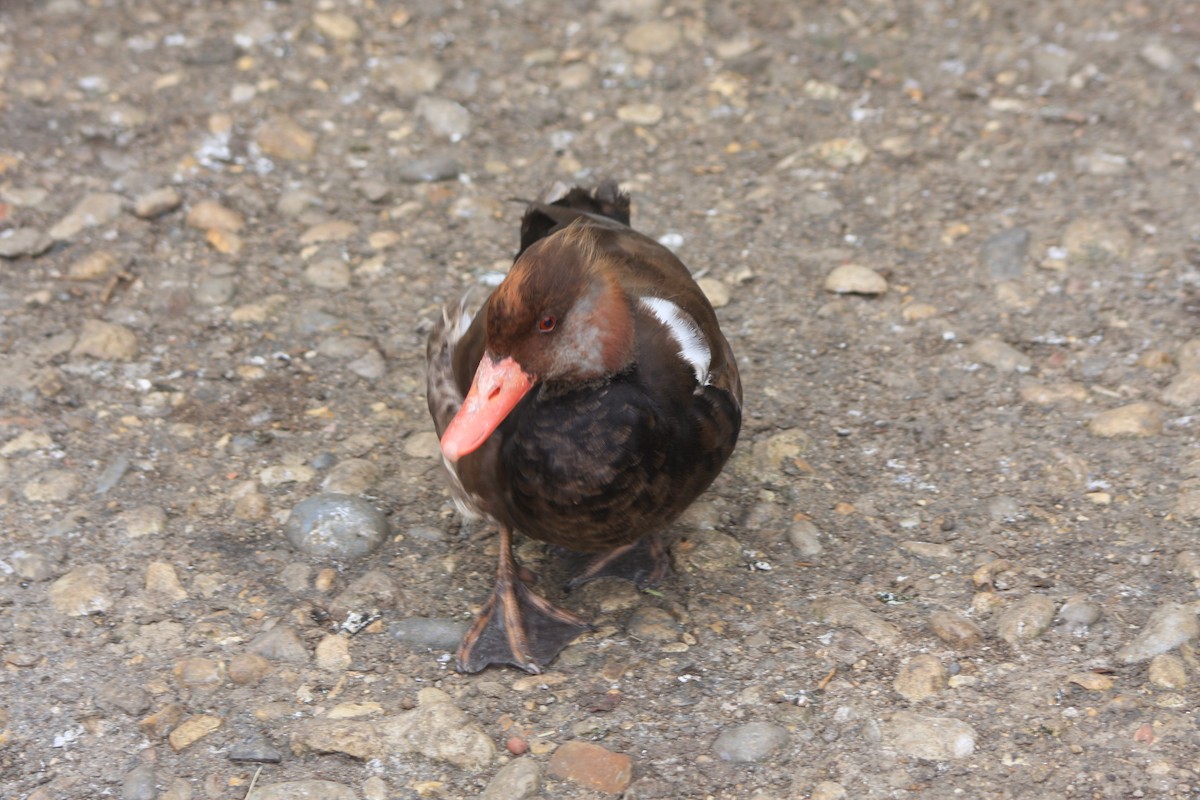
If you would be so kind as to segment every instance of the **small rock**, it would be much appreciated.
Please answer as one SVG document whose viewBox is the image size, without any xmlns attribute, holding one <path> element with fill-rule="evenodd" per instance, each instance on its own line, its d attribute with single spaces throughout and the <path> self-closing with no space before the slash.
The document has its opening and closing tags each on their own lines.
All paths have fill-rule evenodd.
<svg viewBox="0 0 1200 800">
<path fill-rule="evenodd" d="M 908 304 L 904 307 L 901 313 L 904 320 L 910 322 L 920 321 L 933 318 L 939 315 L 940 312 L 937 307 L 931 304 L 922 302 L 916 302 Z"/>
<path fill-rule="evenodd" d="M 846 790 L 841 784 L 831 781 L 820 781 L 814 786 L 809 795 L 809 800 L 844 800 L 849 796 Z"/>
<path fill-rule="evenodd" d="M 289 627 L 280 625 L 255 637 L 249 646 L 252 653 L 273 661 L 279 661 L 291 663 L 305 663 L 308 659 L 308 653 L 303 643 L 295 631 Z"/>
<path fill-rule="evenodd" d="M 454 159 L 447 156 L 431 156 L 422 158 L 413 159 L 402 163 L 397 170 L 397 176 L 402 182 L 415 183 L 455 180 L 462 171 L 461 165 Z"/>
<path fill-rule="evenodd" d="M 773 723 L 760 721 L 747 723 L 723 730 L 714 742 L 712 750 L 717 757 L 724 761 L 744 763 L 754 763 L 764 761 L 788 743 L 790 737 L 786 728 Z"/>
<path fill-rule="evenodd" d="M 230 761 L 242 763 L 265 763 L 276 764 L 282 762 L 282 753 L 270 743 L 266 737 L 258 733 L 251 733 L 239 742 L 230 746 L 227 752 L 227 757 Z"/>
<path fill-rule="evenodd" d="M 343 753 L 359 759 L 392 758 L 403 753 L 416 753 L 435 760 L 448 762 L 461 768 L 476 771 L 486 768 L 495 757 L 496 749 L 490 737 L 451 701 L 448 695 L 438 689 L 426 688 L 418 694 L 418 708 L 391 717 L 347 720 L 305 720 L 299 724 L 292 736 L 292 749 L 297 755 L 306 751 Z"/>
<path fill-rule="evenodd" d="M 1088 153 L 1081 154 L 1071 159 L 1077 173 L 1101 176 L 1114 176 L 1126 174 L 1130 170 L 1132 163 L 1126 156 L 1100 151 L 1095 151 Z"/>
<path fill-rule="evenodd" d="M 334 616 L 339 618 L 355 612 L 364 613 L 375 612 L 396 607 L 404 602 L 402 593 L 394 580 L 386 570 L 372 569 L 355 579 L 329 603 L 329 610 Z"/>
<path fill-rule="evenodd" d="M 1088 600 L 1083 595 L 1075 595 L 1066 600 L 1058 612 L 1058 619 L 1068 633 L 1074 635 L 1083 635 L 1087 633 L 1089 627 L 1099 620 L 1101 616 L 1101 609 L 1099 605 Z"/>
<path fill-rule="evenodd" d="M 53 246 L 54 240 L 42 231 L 31 228 L 16 228 L 0 232 L 0 258 L 14 259 L 25 256 L 36 257 L 46 252 Z"/>
<path fill-rule="evenodd" d="M 1156 404 L 1145 402 L 1138 402 L 1097 414 L 1088 424 L 1088 429 L 1093 435 L 1103 438 L 1144 438 L 1159 435 L 1163 429 L 1163 422 L 1160 409 Z"/>
<path fill-rule="evenodd" d="M 1073 221 L 1069 224 L 1062 237 L 1062 245 L 1067 251 L 1069 259 L 1081 261 L 1111 259 L 1122 259 L 1128 256 L 1132 248 L 1132 237 L 1127 229 L 1120 221 L 1100 218 L 1082 218 Z"/>
<path fill-rule="evenodd" d="M 456 143 L 470 133 L 472 126 L 471 114 L 464 106 L 447 98 L 431 96 L 423 96 L 418 102 L 415 110 L 417 115 L 423 119 L 434 133 Z"/>
<path fill-rule="evenodd" d="M 922 654 L 913 657 L 898 673 L 893 684 L 896 692 L 910 702 L 918 702 L 934 695 L 946 688 L 947 682 L 947 670 L 935 656 Z"/>
<path fill-rule="evenodd" d="M 319 668 L 331 671 L 345 671 L 352 662 L 349 650 L 349 641 L 347 637 L 336 634 L 325 635 L 317 645 L 315 652 L 315 663 Z"/>
<path fill-rule="evenodd" d="M 244 217 L 236 211 L 225 207 L 213 200 L 204 200 L 192 207 L 186 218 L 186 224 L 190 227 L 201 230 L 210 230 L 217 229 L 236 233 L 242 231 L 246 224 Z"/>
<path fill-rule="evenodd" d="M 958 554 L 952 546 L 944 544 L 912 540 L 908 540 L 901 543 L 902 549 L 920 558 L 939 561 L 949 561 L 957 558 Z"/>
<path fill-rule="evenodd" d="M 192 689 L 199 688 L 215 688 L 223 682 L 225 675 L 225 665 L 221 661 L 200 657 L 189 657 L 177 661 L 173 670 L 173 676 L 180 687 Z"/>
<path fill-rule="evenodd" d="M 368 490 L 377 482 L 379 475 L 378 467 L 371 461 L 364 459 L 347 459 L 335 465 L 321 484 L 323 491 L 330 493 L 351 495 L 360 494 Z"/>
<path fill-rule="evenodd" d="M 862 139 L 855 137 L 847 138 L 834 138 L 817 143 L 810 148 L 810 152 L 832 169 L 843 170 L 849 167 L 861 165 L 869 158 L 871 151 Z M 883 292 L 863 292 L 873 294 Z"/>
<path fill-rule="evenodd" d="M 834 596 L 816 600 L 810 606 L 811 612 L 816 619 L 824 623 L 840 627 L 849 627 L 879 646 L 887 648 L 898 646 L 901 640 L 900 629 L 859 603 L 848 598 Z"/>
<path fill-rule="evenodd" d="M 255 142 L 265 155 L 278 159 L 302 161 L 311 159 L 316 153 L 316 138 L 288 116 L 276 115 L 263 122 L 255 132 Z"/>
<path fill-rule="evenodd" d="M 133 331 L 121 325 L 88 318 L 83 323 L 75 345 L 70 353 L 74 356 L 88 356 L 105 361 L 131 361 L 137 357 L 139 350 L 138 340 Z"/>
<path fill-rule="evenodd" d="M 1132 641 L 1118 651 L 1117 657 L 1127 665 L 1150 659 L 1157 655 L 1167 652 L 1200 635 L 1200 621 L 1194 608 L 1174 602 L 1167 602 L 1155 609 L 1143 628 Z"/>
<path fill-rule="evenodd" d="M 1079 686 L 1088 691 L 1100 692 L 1109 690 L 1114 686 L 1115 682 L 1111 676 L 1101 674 L 1094 672 L 1081 672 L 1072 674 L 1067 676 L 1066 681 Z"/>
<path fill-rule="evenodd" d="M 67 501 L 77 496 L 80 485 L 79 477 L 75 473 L 65 470 L 52 469 L 44 472 L 22 486 L 22 493 L 26 500 L 37 503 L 58 503 Z"/>
<path fill-rule="evenodd" d="M 630 29 L 623 38 L 623 42 L 626 48 L 633 53 L 641 55 L 663 55 L 675 48 L 681 42 L 682 34 L 680 28 L 672 23 L 659 20 L 651 20 L 637 25 Z"/>
<path fill-rule="evenodd" d="M 412 434 L 404 440 L 404 450 L 407 455 L 419 458 L 441 458 L 441 450 L 439 438 L 434 431 L 421 431 Z"/>
<path fill-rule="evenodd" d="M 698 531 L 681 538 L 672 549 L 676 567 L 682 571 L 689 571 L 696 569 L 706 572 L 726 569 L 743 562 L 742 549 L 738 540 L 727 534 L 716 531 Z"/>
<path fill-rule="evenodd" d="M 73 569 L 53 583 L 49 589 L 49 596 L 52 606 L 57 613 L 67 616 L 84 616 L 105 612 L 111 607 L 112 601 L 109 592 L 109 578 L 107 570 L 102 565 L 84 565 Z"/>
<path fill-rule="evenodd" d="M 697 284 L 702 290 L 712 306 L 715 308 L 721 308 L 726 306 L 730 302 L 731 296 L 730 289 L 726 283 L 717 279 L 709 277 L 703 277 L 698 280 Z"/>
<path fill-rule="evenodd" d="M 256 653 L 241 653 L 231 657 L 227 670 L 228 677 L 237 685 L 251 685 L 258 682 L 271 671 L 271 664 L 266 658 Z"/>
<path fill-rule="evenodd" d="M 970 725 L 955 718 L 941 717 L 928 717 L 904 711 L 894 713 L 881 727 L 884 745 L 895 749 L 908 756 L 933 761 L 942 761 L 964 758 L 971 755 L 975 749 L 976 733 Z"/>
<path fill-rule="evenodd" d="M 1174 655 L 1163 653 L 1154 657 L 1149 665 L 1148 676 L 1151 683 L 1160 688 L 1176 690 L 1185 688 L 1188 682 L 1187 670 L 1183 659 Z"/>
<path fill-rule="evenodd" d="M 49 450 L 55 447 L 55 443 L 52 437 L 44 431 L 24 431 L 8 441 L 0 449 L 0 455 L 5 457 L 43 450 Z"/>
<path fill-rule="evenodd" d="M 930 629 L 940 640 L 957 649 L 968 649 L 976 646 L 982 641 L 984 634 L 981 628 L 974 622 L 953 612 L 943 610 L 934 613 L 930 618 L 929 625 Z"/>
<path fill-rule="evenodd" d="M 537 795 L 541 788 L 542 775 L 541 768 L 533 758 L 517 758 L 500 769 L 479 796 L 478 800 L 526 800 Z"/>
<path fill-rule="evenodd" d="M 145 576 L 145 587 L 148 592 L 170 603 L 179 602 L 188 598 L 188 594 L 180 582 L 178 575 L 174 567 L 169 562 L 155 561 L 147 565 Z"/>
<path fill-rule="evenodd" d="M 128 538 L 140 538 L 146 536 L 161 534 L 165 528 L 167 519 L 165 511 L 161 508 L 156 506 L 140 506 L 121 513 L 118 520 Z"/>
<path fill-rule="evenodd" d="M 1076 53 L 1053 43 L 1046 43 L 1034 50 L 1033 63 L 1035 71 L 1040 78 L 1056 83 L 1060 83 L 1066 81 L 1077 58 Z"/>
<path fill-rule="evenodd" d="M 107 681 L 97 689 L 94 699 L 97 706 L 108 711 L 119 711 L 131 716 L 136 716 L 145 712 L 150 707 L 151 697 L 143 688 L 132 684 L 124 677 Z"/>
<path fill-rule="evenodd" d="M 1181 345 L 1175 355 L 1175 360 L 1179 367 L 1181 373 L 1191 373 L 1200 372 L 1200 339 L 1191 339 Z"/>
<path fill-rule="evenodd" d="M 258 786 L 244 800 L 357 800 L 358 794 L 352 787 L 331 781 L 314 779 L 312 780 L 298 780 Z"/>
<path fill-rule="evenodd" d="M 224 720 L 214 715 L 202 714 L 189 717 L 173 730 L 168 737 L 168 741 L 175 752 L 180 752 L 196 742 L 214 732 L 222 726 Z"/>
<path fill-rule="evenodd" d="M 1167 387 L 1163 393 L 1163 401 L 1174 406 L 1190 409 L 1200 406 L 1200 372 L 1193 372 L 1178 375 Z"/>
<path fill-rule="evenodd" d="M 1019 392 L 1022 401 L 1042 406 L 1048 406 L 1063 402 L 1085 402 L 1089 396 L 1087 389 L 1081 384 L 1073 382 L 1067 382 L 1051 384 L 1043 384 L 1035 382 L 1023 384 Z"/>
<path fill-rule="evenodd" d="M 193 800 L 194 794 L 191 785 L 185 780 L 181 778 L 171 778 L 163 793 L 158 796 L 157 800 Z"/>
<path fill-rule="evenodd" d="M 110 193 L 94 193 L 86 196 L 64 217 L 47 232 L 50 238 L 56 241 L 71 239 L 84 229 L 108 224 L 118 217 L 122 209 L 123 202 L 121 196 Z"/>
<path fill-rule="evenodd" d="M 55 555 L 43 550 L 20 550 L 10 553 L 9 562 L 18 576 L 23 580 L 38 582 L 47 580 L 56 574 L 55 564 L 62 558 L 61 551 Z"/>
<path fill-rule="evenodd" d="M 626 625 L 628 631 L 631 636 L 639 640 L 657 643 L 665 643 L 677 641 L 682 628 L 674 617 L 664 609 L 652 606 L 644 606 L 634 611 Z"/>
<path fill-rule="evenodd" d="M 1009 345 L 997 339 L 983 339 L 970 346 L 967 350 L 967 356 L 978 363 L 985 364 L 1003 372 L 1027 372 L 1033 367 L 1032 359 Z"/>
<path fill-rule="evenodd" d="M 1166 45 L 1159 41 L 1150 41 L 1141 48 L 1139 54 L 1143 61 L 1155 68 L 1162 71 L 1177 71 L 1180 67 L 1180 60 Z"/>
<path fill-rule="evenodd" d="M 312 480 L 315 475 L 315 470 L 307 466 L 294 464 L 282 464 L 266 467 L 259 475 L 259 479 L 264 487 L 275 487 L 293 483 L 307 483 Z"/>
<path fill-rule="evenodd" d="M 163 187 L 139 196 L 135 201 L 134 212 L 137 217 L 144 219 L 154 219 L 178 208 L 182 204 L 182 199 L 178 192 L 172 187 Z"/>
<path fill-rule="evenodd" d="M 660 105 L 647 103 L 638 103 L 621 106 L 616 113 L 617 118 L 621 121 L 644 126 L 652 126 L 658 124 L 664 116 L 664 110 Z"/>
<path fill-rule="evenodd" d="M 329 12 L 318 12 L 313 15 L 313 26 L 321 34 L 331 39 L 342 41 L 351 41 L 358 38 L 360 34 L 360 28 L 354 18 L 346 14 Z"/>
<path fill-rule="evenodd" d="M 1002 612 L 997 619 L 998 635 L 1012 646 L 1017 646 L 1023 642 L 1030 641 L 1040 637 L 1051 625 L 1055 616 L 1056 606 L 1051 599 L 1043 595 L 1032 594 L 1020 599 Z"/>
<path fill-rule="evenodd" d="M 632 760 L 627 755 L 610 751 L 599 745 L 579 740 L 572 740 L 563 744 L 555 750 L 548 765 L 548 772 L 552 777 L 573 782 L 587 788 L 610 794 L 621 794 L 632 782 Z"/>
<path fill-rule="evenodd" d="M 120 267 L 120 259 L 110 250 L 99 250 L 88 254 L 71 263 L 67 272 L 69 279 L 83 281 L 100 279 L 109 275 Z"/>
<path fill-rule="evenodd" d="M 386 364 L 383 356 L 378 350 L 371 348 L 359 357 L 349 362 L 346 366 L 348 370 L 365 379 L 373 381 L 383 377 L 386 372 Z"/>
<path fill-rule="evenodd" d="M 863 266 L 855 264 L 843 264 L 834 269 L 827 277 L 824 284 L 825 290 L 832 293 L 845 294 L 879 295 L 885 293 L 888 289 L 888 281 L 875 271 Z"/>
<path fill-rule="evenodd" d="M 384 62 L 376 69 L 380 82 L 402 96 L 410 96 L 423 95 L 433 91 L 443 79 L 444 69 L 436 60 L 429 58 L 402 58 Z"/>
<path fill-rule="evenodd" d="M 335 291 L 345 289 L 351 285 L 351 271 L 348 265 L 338 259 L 323 259 L 307 266 L 304 273 L 305 279 L 312 285 L 318 288 Z"/>
<path fill-rule="evenodd" d="M 820 541 L 821 533 L 814 523 L 808 520 L 798 520 L 789 525 L 788 536 L 789 541 L 797 555 L 802 558 L 809 558 L 820 554 L 824 549 Z"/>
<path fill-rule="evenodd" d="M 125 774 L 123 778 L 120 793 L 121 800 L 155 800 L 157 795 L 156 788 L 156 778 L 153 766 L 149 764 L 142 764 Z"/>
<path fill-rule="evenodd" d="M 284 533 L 293 546 L 305 553 L 326 558 L 353 559 L 374 551 L 387 538 L 389 531 L 387 517 L 369 502 L 352 495 L 327 493 L 310 497 L 295 506 L 284 526 Z"/>
<path fill-rule="evenodd" d="M 982 248 L 981 257 L 992 278 L 996 280 L 1014 280 L 1022 274 L 1024 263 L 1030 245 L 1030 232 L 1023 228 L 1013 228 L 998 233 L 989 238 Z"/>
<path fill-rule="evenodd" d="M 301 245 L 308 245 L 332 242 L 342 242 L 353 237 L 358 232 L 358 225 L 348 220 L 329 220 L 315 224 L 300 235 L 299 241 Z"/>
<path fill-rule="evenodd" d="M 452 652 L 456 650 L 459 643 L 469 630 L 469 624 L 464 621 L 451 619 L 410 617 L 393 622 L 388 629 L 391 636 L 400 641 L 419 647 Z"/>
</svg>

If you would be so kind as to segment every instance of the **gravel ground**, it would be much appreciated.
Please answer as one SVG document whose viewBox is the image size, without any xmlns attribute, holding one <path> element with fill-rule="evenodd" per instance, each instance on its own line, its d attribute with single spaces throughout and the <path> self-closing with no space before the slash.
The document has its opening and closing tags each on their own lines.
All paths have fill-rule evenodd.
<svg viewBox="0 0 1200 800">
<path fill-rule="evenodd" d="M 490 0 L 486 2 L 13 0 L 0 8 L 0 795 L 27 800 L 524 798 L 1191 797 L 1200 796 L 1200 449 L 1200 331 L 1200 6 L 1187 0 L 901 1 Z M 732 465 L 670 533 L 676 573 L 650 594 L 609 579 L 562 598 L 563 558 L 531 542 L 519 548 L 548 593 L 598 623 L 541 677 L 499 668 L 466 678 L 453 672 L 450 650 L 490 589 L 496 539 L 454 517 L 423 398 L 424 338 L 444 302 L 499 278 L 515 250 L 520 204 L 551 182 L 620 177 L 635 199 L 635 224 L 675 250 L 703 280 L 741 363 L 748 416 Z M 322 509 L 360 513 L 355 535 L 322 527 Z"/>
</svg>

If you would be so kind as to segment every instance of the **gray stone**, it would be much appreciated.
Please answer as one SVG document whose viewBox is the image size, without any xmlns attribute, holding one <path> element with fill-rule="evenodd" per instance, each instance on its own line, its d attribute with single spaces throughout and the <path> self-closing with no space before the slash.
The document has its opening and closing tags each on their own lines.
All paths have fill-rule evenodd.
<svg viewBox="0 0 1200 800">
<path fill-rule="evenodd" d="M 534 796 L 540 791 L 542 778 L 541 766 L 532 758 L 518 758 L 501 768 L 491 780 L 485 789 L 479 796 L 478 800 L 525 800 Z"/>
<path fill-rule="evenodd" d="M 397 176 L 401 181 L 409 183 L 436 182 L 456 179 L 462 170 L 461 166 L 458 161 L 448 156 L 430 156 L 414 159 L 404 162 L 397 168 Z"/>
<path fill-rule="evenodd" d="M 1169 651 L 1200 635 L 1200 620 L 1195 606 L 1171 602 L 1167 602 L 1155 609 L 1140 632 L 1117 653 L 1117 657 L 1126 664 L 1137 663 Z"/>
<path fill-rule="evenodd" d="M 121 212 L 123 204 L 122 198 L 118 195 L 109 193 L 93 193 L 82 198 L 71 211 L 47 232 L 51 238 L 58 241 L 70 239 L 86 228 L 104 225 L 116 219 Z"/>
<path fill-rule="evenodd" d="M 352 787 L 331 781 L 321 780 L 298 780 L 260 786 L 255 788 L 246 798 L 246 800 L 358 800 L 358 794 Z"/>
<path fill-rule="evenodd" d="M 1022 274 L 1024 263 L 1030 245 L 1030 232 L 1023 228 L 1012 228 L 998 233 L 989 238 L 982 248 L 981 259 L 994 280 L 1010 280 L 1018 278 Z"/>
<path fill-rule="evenodd" d="M 374 551 L 388 536 L 389 528 L 386 516 L 371 503 L 353 495 L 326 493 L 308 498 L 294 507 L 284 527 L 284 532 L 289 542 L 298 549 L 311 555 L 339 559 L 351 559 L 360 557 Z"/>
<path fill-rule="evenodd" d="M 721 760 L 733 762 L 760 762 L 766 759 L 789 742 L 789 734 L 787 729 L 777 724 L 766 722 L 752 722 L 723 730 L 713 744 L 713 751 Z"/>
<path fill-rule="evenodd" d="M 308 652 L 297 634 L 292 628 L 282 625 L 278 625 L 270 630 L 258 635 L 248 647 L 251 652 L 270 660 L 294 663 L 304 663 L 308 661 Z"/>
<path fill-rule="evenodd" d="M 930 717 L 903 711 L 894 714 L 881 725 L 882 743 L 906 755 L 926 760 L 937 761 L 965 758 L 975 751 L 976 733 L 970 725 L 955 718 L 939 717 Z"/>
<path fill-rule="evenodd" d="M 1016 646 L 1024 642 L 1039 638 L 1051 625 L 1055 617 L 1056 607 L 1051 599 L 1043 595 L 1034 594 L 1021 598 L 1000 614 L 997 620 L 997 631 L 999 636 L 1011 645 Z"/>
<path fill-rule="evenodd" d="M 43 254 L 53 246 L 54 240 L 42 231 L 31 228 L 16 228 L 0 232 L 0 258 L 14 259 L 24 256 L 37 256 Z"/>
<path fill-rule="evenodd" d="M 429 126 L 434 133 L 455 142 L 459 141 L 470 133 L 472 127 L 471 114 L 464 106 L 447 98 L 428 96 L 419 99 L 415 111 Z"/>
<path fill-rule="evenodd" d="M 138 766 L 126 773 L 122 780 L 120 800 L 156 800 L 156 779 L 153 766 L 146 764 Z"/>
<path fill-rule="evenodd" d="M 83 616 L 105 612 L 112 606 L 112 599 L 109 592 L 109 577 L 107 569 L 100 564 L 78 566 L 50 585 L 49 594 L 51 604 L 57 613 L 67 616 Z"/>
<path fill-rule="evenodd" d="M 465 621 L 442 618 L 409 617 L 392 623 L 388 629 L 390 635 L 398 640 L 414 646 L 454 652 L 471 626 Z"/>
</svg>

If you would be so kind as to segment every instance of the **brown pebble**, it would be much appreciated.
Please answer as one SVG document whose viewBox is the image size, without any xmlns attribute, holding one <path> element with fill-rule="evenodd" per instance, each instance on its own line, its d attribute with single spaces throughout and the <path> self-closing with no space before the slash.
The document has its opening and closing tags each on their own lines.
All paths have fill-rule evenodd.
<svg viewBox="0 0 1200 800">
<path fill-rule="evenodd" d="M 192 716 L 186 719 L 172 731 L 168 738 L 169 743 L 175 752 L 181 751 L 218 729 L 224 722 L 219 716 L 201 714 Z"/>
<path fill-rule="evenodd" d="M 930 630 L 940 639 L 947 644 L 955 648 L 964 649 L 976 646 L 983 639 L 983 631 L 976 623 L 953 612 L 947 611 L 937 611 L 931 617 L 929 623 Z"/>
<path fill-rule="evenodd" d="M 163 736 L 179 722 L 183 717 L 185 710 L 183 706 L 172 703 L 162 708 L 141 720 L 138 726 L 151 738 Z"/>
<path fill-rule="evenodd" d="M 548 773 L 555 778 L 571 781 L 585 787 L 612 794 L 619 794 L 629 787 L 632 779 L 632 761 L 628 755 L 612 752 L 598 745 L 573 739 L 556 749 L 548 765 Z"/>
<path fill-rule="evenodd" d="M 264 677 L 271 669 L 271 661 L 257 654 L 251 653 L 242 653 L 232 657 L 229 662 L 228 669 L 228 677 L 237 685 L 247 685 L 256 683 Z"/>
<path fill-rule="evenodd" d="M 224 680 L 225 668 L 222 662 L 201 657 L 188 657 L 176 662 L 173 673 L 175 680 L 180 686 L 188 688 L 210 688 L 218 685 Z"/>
<path fill-rule="evenodd" d="M 525 754 L 529 749 L 528 742 L 523 738 L 516 736 L 511 736 L 506 742 L 506 748 L 511 754 L 519 756 Z"/>
</svg>

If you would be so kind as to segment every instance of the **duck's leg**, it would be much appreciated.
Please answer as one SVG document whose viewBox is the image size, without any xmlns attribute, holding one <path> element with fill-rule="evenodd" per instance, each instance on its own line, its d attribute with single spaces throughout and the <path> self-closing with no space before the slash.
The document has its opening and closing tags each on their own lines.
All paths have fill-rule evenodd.
<svg viewBox="0 0 1200 800">
<path fill-rule="evenodd" d="M 494 592 L 460 645 L 457 660 L 457 670 L 467 673 L 478 672 L 492 664 L 511 664 L 535 675 L 579 634 L 592 628 L 589 624 L 577 616 L 554 605 L 527 587 L 520 577 L 519 568 L 512 554 L 512 532 L 507 526 L 500 525 L 500 555 Z"/>
<path fill-rule="evenodd" d="M 621 546 L 592 560 L 585 568 L 567 583 L 567 588 L 572 590 L 600 577 L 617 577 L 629 580 L 641 589 L 656 584 L 670 573 L 670 566 L 665 547 L 658 533 L 652 533 L 626 545 Z"/>
</svg>

